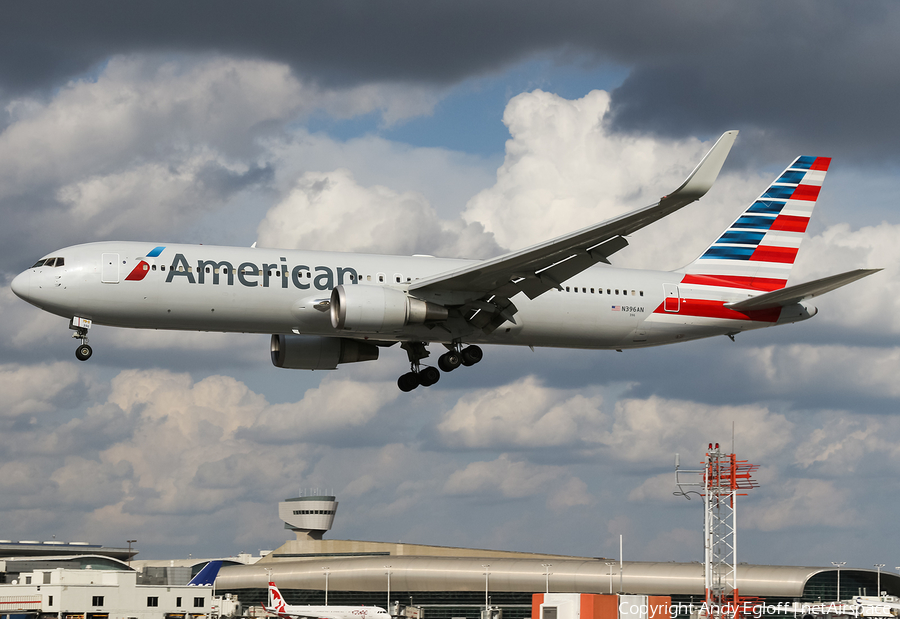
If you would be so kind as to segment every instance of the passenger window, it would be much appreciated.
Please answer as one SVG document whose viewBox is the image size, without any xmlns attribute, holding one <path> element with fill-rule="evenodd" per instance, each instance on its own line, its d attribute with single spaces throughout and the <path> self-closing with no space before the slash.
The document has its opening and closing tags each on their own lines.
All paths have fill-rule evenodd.
<svg viewBox="0 0 900 619">
<path fill-rule="evenodd" d="M 206 266 L 208 267 L 205 267 L 205 273 L 209 274 L 210 272 L 210 267 Z"/>
<path fill-rule="evenodd" d="M 380 273 L 376 276 L 378 277 L 378 281 L 383 283 L 385 277 L 383 273 Z"/>
<path fill-rule="evenodd" d="M 567 291 L 565 292 L 570 292 L 570 287 L 567 286 L 565 290 Z"/>
<path fill-rule="evenodd" d="M 596 289 L 592 288 L 590 290 L 591 294 L 594 294 L 595 290 Z"/>
<path fill-rule="evenodd" d="M 586 288 L 584 287 L 582 287 L 582 293 L 586 293 Z"/>
<path fill-rule="evenodd" d="M 611 294 L 611 290 L 609 289 L 607 289 L 606 292 L 606 294 L 609 294 L 607 295 Z"/>
<path fill-rule="evenodd" d="M 619 289 L 615 289 L 615 294 L 618 295 L 619 295 Z"/>
<path fill-rule="evenodd" d="M 578 287 L 574 287 L 574 292 L 577 293 L 578 291 Z"/>
<path fill-rule="evenodd" d="M 641 297 L 644 296 L 644 292 L 642 291 L 640 291 L 640 295 Z"/>
<path fill-rule="evenodd" d="M 152 271 L 156 271 L 157 269 L 156 265 L 154 264 L 155 265 L 151 265 L 151 269 Z"/>
<path fill-rule="evenodd" d="M 636 291 L 634 290 L 632 290 L 631 293 L 632 296 L 635 296 L 636 295 Z"/>
<path fill-rule="evenodd" d="M 367 275 L 366 277 L 367 281 L 371 281 L 371 275 Z"/>
<path fill-rule="evenodd" d="M 166 269 L 167 268 L 163 265 L 160 265 L 160 269 L 161 271 L 165 271 Z"/>
</svg>

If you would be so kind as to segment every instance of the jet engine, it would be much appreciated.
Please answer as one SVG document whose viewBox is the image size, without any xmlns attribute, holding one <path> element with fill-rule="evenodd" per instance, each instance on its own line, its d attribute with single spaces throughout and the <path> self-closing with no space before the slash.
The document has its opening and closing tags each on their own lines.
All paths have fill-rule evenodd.
<svg viewBox="0 0 900 619">
<path fill-rule="evenodd" d="M 311 335 L 295 335 L 273 334 L 270 346 L 272 362 L 276 367 L 291 369 L 328 370 L 336 369 L 338 364 L 374 360 L 378 359 L 379 353 L 377 345 L 346 338 L 334 338 Z"/>
<path fill-rule="evenodd" d="M 332 326 L 339 330 L 372 333 L 391 332 L 411 324 L 423 324 L 427 322 L 447 320 L 448 310 L 440 305 L 411 297 L 401 290 L 381 286 L 361 285 L 338 285 L 332 292 L 330 308 Z"/>
</svg>

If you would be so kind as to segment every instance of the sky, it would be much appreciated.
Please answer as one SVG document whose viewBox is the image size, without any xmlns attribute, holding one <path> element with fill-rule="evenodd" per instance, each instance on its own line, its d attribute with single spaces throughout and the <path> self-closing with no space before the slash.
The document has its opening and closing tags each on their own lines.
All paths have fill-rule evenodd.
<svg viewBox="0 0 900 619">
<path fill-rule="evenodd" d="M 291 536 L 277 517 L 277 503 L 302 491 L 332 490 L 341 502 L 330 537 L 594 556 L 617 556 L 619 535 L 630 560 L 693 561 L 702 559 L 702 505 L 674 495 L 674 454 L 690 469 L 716 441 L 757 465 L 760 486 L 738 502 L 739 562 L 788 565 L 897 565 L 900 458 L 900 211 L 899 39 L 900 5 L 892 1 L 626 2 L 442 1 L 437 2 L 134 1 L 4 3 L 0 32 L 0 403 L 0 538 L 84 541 L 120 547 L 133 538 L 143 560 L 227 555 L 276 548 Z M 790 283 L 862 267 L 884 271 L 817 299 L 818 315 L 808 322 L 726 338 L 627 352 L 486 347 L 483 362 L 404 395 L 395 380 L 408 366 L 403 351 L 387 348 L 377 363 L 351 364 L 332 372 L 290 371 L 271 366 L 267 336 L 92 328 L 93 358 L 79 363 L 66 322 L 16 299 L 8 285 L 16 274 L 60 247 L 99 240 L 137 240 L 489 258 L 652 203 L 677 187 L 719 135 L 734 128 L 741 132 L 715 186 L 704 199 L 634 235 L 613 262 L 620 267 L 675 269 L 693 260 L 797 154 L 834 158 Z"/>
</svg>

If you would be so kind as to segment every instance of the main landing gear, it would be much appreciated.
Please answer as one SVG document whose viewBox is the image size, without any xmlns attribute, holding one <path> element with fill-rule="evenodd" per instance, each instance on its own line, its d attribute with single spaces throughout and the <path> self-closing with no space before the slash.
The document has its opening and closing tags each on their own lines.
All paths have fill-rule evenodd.
<svg viewBox="0 0 900 619">
<path fill-rule="evenodd" d="M 411 367 L 411 371 L 400 376 L 397 383 L 401 391 L 408 392 L 419 386 L 428 387 L 438 382 L 440 375 L 439 369 L 429 366 L 421 366 L 420 361 L 430 355 L 425 342 L 405 342 L 401 345 L 407 352 Z M 480 347 L 473 345 L 462 348 L 460 344 L 454 344 L 452 348 L 438 358 L 438 366 L 442 372 L 450 372 L 462 365 L 469 366 L 476 364 L 483 358 L 483 352 Z"/>
</svg>

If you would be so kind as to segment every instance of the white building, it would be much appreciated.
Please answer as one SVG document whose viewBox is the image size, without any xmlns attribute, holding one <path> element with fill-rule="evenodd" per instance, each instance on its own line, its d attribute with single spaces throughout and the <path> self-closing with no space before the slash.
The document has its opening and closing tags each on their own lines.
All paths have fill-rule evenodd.
<svg viewBox="0 0 900 619">
<path fill-rule="evenodd" d="M 0 616 L 26 614 L 41 618 L 72 619 L 185 619 L 201 617 L 205 615 L 240 614 L 240 610 L 235 608 L 230 595 L 223 603 L 230 608 L 221 608 L 223 602 L 213 599 L 213 588 L 182 585 L 137 585 L 137 573 L 123 564 L 122 569 L 95 569 L 89 564 L 85 569 L 53 568 L 19 573 L 17 578 L 10 583 L 0 585 Z"/>
</svg>

